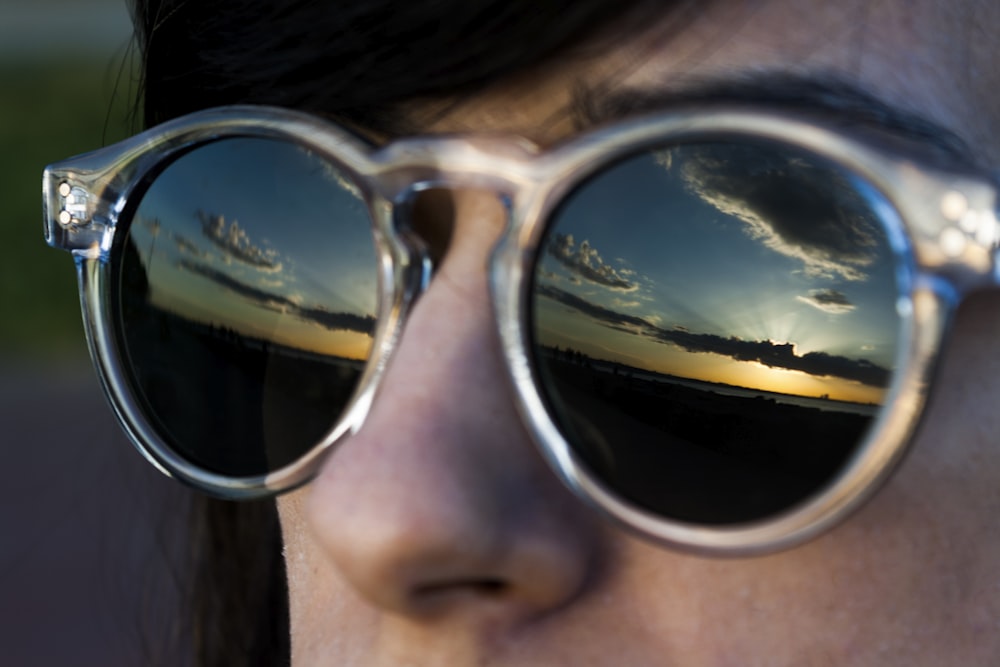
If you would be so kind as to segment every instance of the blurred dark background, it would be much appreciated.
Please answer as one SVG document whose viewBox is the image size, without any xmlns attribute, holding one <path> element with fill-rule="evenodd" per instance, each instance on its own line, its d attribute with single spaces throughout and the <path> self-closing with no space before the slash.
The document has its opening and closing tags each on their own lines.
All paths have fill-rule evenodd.
<svg viewBox="0 0 1000 667">
<path fill-rule="evenodd" d="M 0 663 L 14 667 L 43 666 L 181 664 L 173 653 L 180 639 L 176 600 L 177 562 L 184 549 L 182 532 L 187 495 L 145 463 L 119 432 L 86 356 L 72 257 L 45 245 L 40 210 L 40 177 L 45 164 L 117 141 L 138 128 L 132 116 L 136 87 L 130 25 L 124 0 L 0 0 L 0 325 L 0 449 L 3 465 L 0 505 Z"/>
</svg>

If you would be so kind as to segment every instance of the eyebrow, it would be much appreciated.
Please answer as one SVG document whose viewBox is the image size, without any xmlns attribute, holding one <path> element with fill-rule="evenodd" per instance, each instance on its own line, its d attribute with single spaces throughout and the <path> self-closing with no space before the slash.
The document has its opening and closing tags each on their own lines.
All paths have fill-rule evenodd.
<svg viewBox="0 0 1000 667">
<path fill-rule="evenodd" d="M 975 151 L 958 134 L 920 114 L 889 103 L 858 85 L 832 74 L 803 76 L 781 72 L 762 72 L 665 88 L 579 88 L 574 97 L 573 117 L 582 128 L 618 121 L 639 115 L 683 107 L 718 105 L 766 106 L 819 115 L 846 127 L 892 135 L 945 162 L 983 167 Z"/>
</svg>

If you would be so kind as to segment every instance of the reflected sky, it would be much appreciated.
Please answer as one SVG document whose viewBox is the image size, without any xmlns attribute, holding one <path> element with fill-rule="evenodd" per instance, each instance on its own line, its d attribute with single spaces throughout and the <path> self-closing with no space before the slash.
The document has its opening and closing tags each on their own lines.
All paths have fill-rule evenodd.
<svg viewBox="0 0 1000 667">
<path fill-rule="evenodd" d="M 377 293 L 376 259 L 371 228 L 365 204 L 332 166 L 299 146 L 273 140 L 244 138 L 223 140 L 198 148 L 177 160 L 155 179 L 139 206 L 129 233 L 150 283 L 152 304 L 192 320 L 233 329 L 241 333 L 316 352 L 358 359 L 366 357 L 371 344 Z"/>
<path fill-rule="evenodd" d="M 891 248 L 869 203 L 847 177 L 811 159 L 754 146 L 696 145 L 636 157 L 604 172 L 572 195 L 557 214 L 542 249 L 536 279 L 535 319 L 541 344 L 578 349 L 589 356 L 675 376 L 775 392 L 880 404 L 894 359 L 899 322 Z M 376 262 L 368 213 L 357 193 L 328 163 L 291 144 L 263 139 L 229 139 L 201 147 L 179 159 L 158 176 L 141 202 L 130 232 L 157 306 L 190 319 L 307 350 L 357 359 L 367 357 L 374 325 L 377 288 Z"/>
<path fill-rule="evenodd" d="M 759 146 L 690 145 L 631 159 L 603 173 L 578 190 L 559 211 L 542 250 L 536 281 L 535 322 L 542 345 L 576 348 L 591 357 L 681 377 L 775 392 L 880 404 L 894 360 L 899 323 L 891 248 L 870 205 L 845 176 L 808 158 Z"/>
</svg>

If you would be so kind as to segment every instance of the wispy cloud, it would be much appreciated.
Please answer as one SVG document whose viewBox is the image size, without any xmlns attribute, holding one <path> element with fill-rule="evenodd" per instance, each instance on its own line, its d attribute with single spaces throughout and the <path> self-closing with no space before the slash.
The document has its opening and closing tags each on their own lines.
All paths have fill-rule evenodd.
<svg viewBox="0 0 1000 667">
<path fill-rule="evenodd" d="M 798 295 L 796 299 L 813 307 L 831 314 L 844 314 L 855 310 L 856 306 L 843 293 L 833 289 L 816 289 L 811 291 L 806 295 Z"/>
<path fill-rule="evenodd" d="M 172 233 L 171 238 L 175 244 L 179 252 L 199 259 L 206 259 L 210 257 L 210 254 L 202 250 L 193 242 L 180 234 Z"/>
<path fill-rule="evenodd" d="M 776 252 L 800 261 L 807 275 L 856 281 L 867 278 L 866 270 L 876 259 L 877 240 L 881 233 L 868 205 L 846 178 L 833 170 L 796 156 L 761 147 L 716 144 L 675 149 L 669 161 L 660 161 L 679 172 L 688 189 L 718 210 L 743 222 L 747 234 Z"/>
<path fill-rule="evenodd" d="M 315 324 L 330 330 L 352 331 L 372 336 L 375 329 L 375 318 L 371 315 L 361 315 L 345 312 L 335 312 L 321 306 L 308 306 L 300 304 L 300 299 L 281 295 L 246 283 L 236 279 L 224 272 L 201 263 L 183 260 L 177 265 L 181 268 L 201 276 L 263 308 L 288 314 L 301 320 Z"/>
<path fill-rule="evenodd" d="M 536 293 L 567 306 L 584 314 L 601 323 L 619 328 L 629 328 L 637 333 L 644 330 L 656 327 L 647 320 L 641 317 L 618 312 L 594 303 L 552 285 L 538 284 L 535 289 Z"/>
<path fill-rule="evenodd" d="M 276 272 L 282 270 L 282 265 L 275 250 L 254 244 L 236 220 L 227 222 L 223 216 L 199 211 L 198 216 L 201 223 L 203 235 L 224 252 L 224 257 L 238 260 L 261 271 Z"/>
<path fill-rule="evenodd" d="M 796 352 L 794 344 L 768 341 L 752 341 L 704 333 L 695 333 L 681 327 L 665 328 L 646 318 L 614 311 L 550 285 L 539 285 L 536 289 L 538 294 L 578 311 L 598 322 L 616 330 L 646 337 L 663 343 L 670 344 L 692 353 L 710 353 L 728 357 L 738 361 L 759 363 L 769 367 L 799 371 L 819 377 L 836 377 L 876 387 L 886 387 L 889 380 L 889 369 L 864 359 L 857 359 L 820 352 L 810 352 L 800 355 Z"/>
<path fill-rule="evenodd" d="M 617 270 L 605 262 L 596 249 L 591 246 L 588 240 L 584 240 L 577 245 L 572 234 L 557 234 L 549 241 L 546 249 L 547 253 L 559 262 L 576 276 L 617 291 L 630 292 L 638 289 L 638 283 L 628 279 L 635 273 L 629 270 Z"/>
<path fill-rule="evenodd" d="M 634 308 L 642 305 L 642 301 L 636 300 L 627 300 L 618 298 L 614 298 L 612 302 L 615 307 L 622 308 Z"/>
</svg>

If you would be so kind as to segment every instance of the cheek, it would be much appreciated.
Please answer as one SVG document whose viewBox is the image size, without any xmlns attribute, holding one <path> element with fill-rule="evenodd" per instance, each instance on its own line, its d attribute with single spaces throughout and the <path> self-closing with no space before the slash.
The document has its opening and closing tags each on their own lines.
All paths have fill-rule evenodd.
<svg viewBox="0 0 1000 667">
<path fill-rule="evenodd" d="M 801 548 L 767 557 L 744 560 L 710 560 L 668 553 L 638 542 L 625 549 L 613 597 L 634 620 L 633 630 L 650 648 L 659 645 L 698 664 L 742 664 L 741 655 L 772 655 L 775 665 L 906 665 L 987 664 L 1000 648 L 994 638 L 998 616 L 995 533 L 988 550 L 978 542 L 976 528 L 955 523 L 963 512 L 954 510 L 945 496 L 951 480 L 941 479 L 928 486 L 926 476 L 900 471 L 911 481 L 891 485 L 872 503 L 840 527 Z"/>
<path fill-rule="evenodd" d="M 777 664 L 874 664 L 881 665 L 994 664 L 1000 649 L 996 631 L 1000 621 L 1000 468 L 1000 362 L 993 353 L 1000 330 L 1000 305 L 995 298 L 973 297 L 959 314 L 935 385 L 935 394 L 910 453 L 884 487 L 860 510 L 835 529 L 798 548 L 759 559 L 704 559 L 671 553 L 638 541 L 627 544 L 610 570 L 609 593 L 652 645 L 664 645 L 667 636 L 683 655 L 714 664 L 741 664 L 740 656 L 770 654 Z"/>
<path fill-rule="evenodd" d="M 929 514 L 942 517 L 952 534 L 961 532 L 976 545 L 975 551 L 989 550 L 998 540 L 999 526 L 996 521 L 1000 507 L 1000 375 L 1000 357 L 997 353 L 997 343 L 1000 339 L 1000 298 L 990 294 L 979 294 L 968 297 L 957 314 L 954 325 L 947 338 L 940 368 L 934 382 L 932 396 L 922 425 L 898 482 L 910 490 L 916 501 L 922 501 Z"/>
<path fill-rule="evenodd" d="M 856 634 L 891 645 L 910 643 L 930 652 L 941 651 L 941 664 L 977 664 L 998 647 L 992 638 L 1000 615 L 1000 527 L 997 522 L 1000 510 L 1000 411 L 996 408 L 1000 391 L 1000 363 L 995 352 L 1000 328 L 1000 301 L 993 295 L 974 295 L 961 306 L 946 343 L 928 407 L 908 455 L 883 489 L 856 515 L 834 531 L 806 548 L 827 560 L 832 577 L 825 588 L 827 599 L 838 600 L 866 620 L 857 626 Z M 944 652 L 975 649 L 984 653 L 956 662 Z"/>
<path fill-rule="evenodd" d="M 289 603 L 293 664 L 319 664 L 332 659 L 331 664 L 358 664 L 370 646 L 375 643 L 376 615 L 370 607 L 361 603 L 354 590 L 341 579 L 316 547 L 303 511 L 308 491 L 307 487 L 278 498 L 278 508 L 281 523 L 289 591 Z"/>
</svg>

